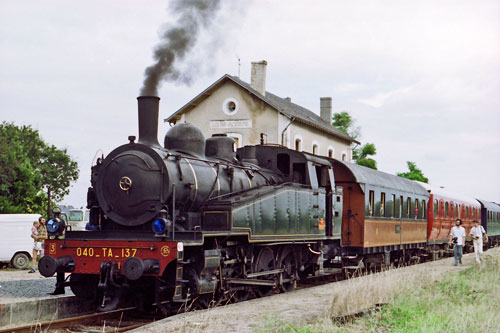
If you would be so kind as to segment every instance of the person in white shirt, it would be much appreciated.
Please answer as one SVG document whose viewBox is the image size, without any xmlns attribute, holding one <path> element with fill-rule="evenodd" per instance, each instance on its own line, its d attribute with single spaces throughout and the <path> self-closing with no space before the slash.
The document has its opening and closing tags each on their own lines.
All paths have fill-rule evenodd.
<svg viewBox="0 0 500 333">
<path fill-rule="evenodd" d="M 462 264 L 463 248 L 464 243 L 465 245 L 465 240 L 466 234 L 465 229 L 461 226 L 462 222 L 460 218 L 456 220 L 456 225 L 451 229 L 449 243 L 450 247 L 453 243 L 454 247 L 454 264 L 456 267 L 459 263 Z"/>
<path fill-rule="evenodd" d="M 476 262 L 480 264 L 481 263 L 480 256 L 483 252 L 483 234 L 485 238 L 485 241 L 487 241 L 487 235 L 482 225 L 479 224 L 478 220 L 474 220 L 474 226 L 470 229 L 470 234 L 473 239 L 474 250 L 476 261 Z"/>
</svg>

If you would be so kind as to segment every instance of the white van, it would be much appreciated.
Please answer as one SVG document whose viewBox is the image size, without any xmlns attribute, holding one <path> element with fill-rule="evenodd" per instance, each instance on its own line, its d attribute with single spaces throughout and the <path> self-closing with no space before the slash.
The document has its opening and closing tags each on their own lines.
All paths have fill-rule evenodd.
<svg viewBox="0 0 500 333">
<path fill-rule="evenodd" d="M 72 230 L 85 230 L 86 225 L 89 220 L 89 210 L 87 209 L 70 209 L 67 216 L 67 224 L 69 224 L 70 225 Z"/>
<path fill-rule="evenodd" d="M 40 214 L 0 214 L 0 263 L 13 264 L 11 265 L 18 269 L 27 269 L 31 261 L 34 241 L 31 237 L 31 230 L 34 221 L 38 221 Z"/>
</svg>

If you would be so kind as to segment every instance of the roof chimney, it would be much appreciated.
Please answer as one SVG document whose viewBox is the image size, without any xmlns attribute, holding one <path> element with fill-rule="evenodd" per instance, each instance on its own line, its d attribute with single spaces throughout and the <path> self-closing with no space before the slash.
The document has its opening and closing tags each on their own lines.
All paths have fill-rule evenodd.
<svg viewBox="0 0 500 333">
<path fill-rule="evenodd" d="M 320 100 L 320 117 L 326 122 L 331 125 L 332 121 L 332 98 L 330 97 L 321 97 Z"/>
<path fill-rule="evenodd" d="M 251 77 L 251 87 L 255 90 L 261 94 L 265 96 L 266 73 L 267 61 L 263 60 L 259 62 L 252 62 Z"/>
</svg>

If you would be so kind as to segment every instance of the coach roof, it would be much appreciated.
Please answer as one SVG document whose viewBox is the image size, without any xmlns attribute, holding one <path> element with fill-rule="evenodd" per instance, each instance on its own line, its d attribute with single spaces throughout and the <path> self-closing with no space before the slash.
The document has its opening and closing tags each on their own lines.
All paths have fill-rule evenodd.
<svg viewBox="0 0 500 333">
<path fill-rule="evenodd" d="M 366 184 L 378 187 L 403 191 L 409 193 L 419 194 L 428 197 L 429 195 L 426 189 L 416 182 L 408 179 L 383 172 L 362 166 L 352 163 L 336 160 L 334 160 L 334 170 L 339 167 L 346 168 L 354 177 L 356 182 L 362 184 L 363 191 Z"/>
</svg>

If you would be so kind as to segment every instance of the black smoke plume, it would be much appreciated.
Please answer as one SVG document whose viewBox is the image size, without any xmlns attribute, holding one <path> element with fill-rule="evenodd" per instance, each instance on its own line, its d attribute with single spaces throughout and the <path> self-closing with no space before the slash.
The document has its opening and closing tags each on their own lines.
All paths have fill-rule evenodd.
<svg viewBox="0 0 500 333">
<path fill-rule="evenodd" d="M 161 81 L 175 81 L 180 80 L 189 81 L 189 78 L 175 68 L 176 64 L 183 59 L 196 43 L 199 30 L 202 26 L 207 27 L 212 20 L 219 7 L 220 0 L 173 0 L 170 5 L 171 13 L 180 15 L 177 21 L 174 25 L 168 27 L 162 34 L 160 43 L 154 50 L 154 56 L 155 63 L 145 70 L 145 77 L 141 91 L 141 96 L 157 96 L 158 92 L 158 88 Z"/>
</svg>

